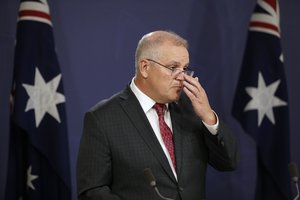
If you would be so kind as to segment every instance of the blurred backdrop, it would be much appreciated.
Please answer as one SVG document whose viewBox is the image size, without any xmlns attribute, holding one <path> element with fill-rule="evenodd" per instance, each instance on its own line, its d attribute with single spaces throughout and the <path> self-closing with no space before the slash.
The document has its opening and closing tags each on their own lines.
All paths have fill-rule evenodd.
<svg viewBox="0 0 300 200">
<path fill-rule="evenodd" d="M 49 1 L 57 53 L 63 77 L 66 100 L 67 117 L 71 164 L 72 186 L 73 200 L 76 195 L 75 169 L 79 143 L 82 132 L 82 122 L 85 111 L 101 99 L 106 98 L 124 88 L 134 75 L 134 56 L 136 45 L 141 36 L 148 32 L 160 29 L 174 31 L 188 40 L 190 44 L 190 61 L 192 66 L 209 96 L 212 107 L 224 121 L 228 123 L 235 132 L 241 146 L 241 160 L 238 169 L 233 172 L 221 173 L 209 168 L 207 179 L 207 199 L 217 199 L 250 200 L 254 199 L 256 166 L 256 153 L 254 141 L 246 135 L 231 114 L 233 98 L 241 65 L 247 34 L 249 20 L 255 4 L 256 0 L 180 0 L 154 0 L 150 1 L 130 0 L 91 0 L 85 1 L 81 0 Z M 298 127 L 300 108 L 299 82 L 300 74 L 300 0 L 285 0 L 280 2 L 281 16 L 282 42 L 284 57 L 284 63 L 287 79 L 290 109 L 291 145 L 291 159 L 300 165 L 300 136 Z M 14 46 L 16 31 L 16 24 L 19 2 L 15 0 L 0 0 L 0 149 L 0 199 L 3 199 L 7 168 L 9 123 L 9 95 L 12 77 Z"/>
</svg>

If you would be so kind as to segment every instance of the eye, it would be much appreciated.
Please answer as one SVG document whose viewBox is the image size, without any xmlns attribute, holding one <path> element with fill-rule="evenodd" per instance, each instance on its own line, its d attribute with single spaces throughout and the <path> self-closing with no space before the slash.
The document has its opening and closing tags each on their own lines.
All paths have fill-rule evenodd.
<svg viewBox="0 0 300 200">
<path fill-rule="evenodd" d="M 178 68 L 178 66 L 174 65 L 170 65 L 169 68 L 173 71 L 177 70 Z"/>
<path fill-rule="evenodd" d="M 185 66 L 184 66 L 183 70 L 185 71 L 189 70 L 189 66 L 187 65 Z"/>
</svg>

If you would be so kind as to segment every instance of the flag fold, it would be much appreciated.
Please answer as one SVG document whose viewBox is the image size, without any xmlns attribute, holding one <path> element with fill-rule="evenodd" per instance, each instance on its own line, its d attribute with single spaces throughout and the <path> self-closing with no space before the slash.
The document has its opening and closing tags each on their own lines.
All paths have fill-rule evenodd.
<svg viewBox="0 0 300 200">
<path fill-rule="evenodd" d="M 245 132 L 255 140 L 257 147 L 257 173 L 256 200 L 264 200 L 268 199 L 277 200 L 290 199 L 290 181 L 288 173 L 288 165 L 290 161 L 289 128 L 289 122 L 287 85 L 285 77 L 283 55 L 281 47 L 281 36 L 279 20 L 279 3 L 275 0 L 259 0 L 257 3 L 251 18 L 245 52 L 233 104 L 233 116 L 239 121 Z"/>
<path fill-rule="evenodd" d="M 11 98 L 10 142 L 6 190 L 5 195 L 5 199 L 10 200 L 29 199 L 60 200 L 66 200 L 71 199 L 71 190 L 70 175 L 69 154 L 65 106 L 66 101 L 63 90 L 62 77 L 55 49 L 51 18 L 48 5 L 46 0 L 39 1 L 21 1 L 19 11 L 15 51 L 13 77 Z"/>
</svg>

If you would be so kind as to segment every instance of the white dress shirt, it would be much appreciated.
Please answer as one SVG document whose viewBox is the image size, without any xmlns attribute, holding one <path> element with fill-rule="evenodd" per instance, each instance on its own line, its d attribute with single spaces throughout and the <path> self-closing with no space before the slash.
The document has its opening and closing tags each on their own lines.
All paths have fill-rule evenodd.
<svg viewBox="0 0 300 200">
<path fill-rule="evenodd" d="M 134 77 L 131 82 L 130 87 L 133 93 L 134 93 L 138 100 L 150 123 L 155 134 L 167 158 L 170 166 L 176 179 L 177 179 L 177 174 L 175 169 L 173 165 L 168 151 L 163 141 L 162 137 L 160 133 L 159 123 L 158 116 L 154 108 L 152 107 L 157 103 L 145 94 L 135 85 L 134 81 L 135 77 Z M 173 133 L 170 113 L 168 109 L 168 104 L 166 104 L 167 108 L 164 114 L 164 118 L 166 123 L 169 127 Z M 217 119 L 217 123 L 214 125 L 209 125 L 203 122 L 203 123 L 214 136 L 217 132 L 217 130 L 219 123 L 218 116 Z"/>
</svg>

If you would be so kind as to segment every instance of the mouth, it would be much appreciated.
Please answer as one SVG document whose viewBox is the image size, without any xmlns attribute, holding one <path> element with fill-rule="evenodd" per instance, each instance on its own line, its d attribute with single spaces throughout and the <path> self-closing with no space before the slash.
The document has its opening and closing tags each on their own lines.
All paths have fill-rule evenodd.
<svg viewBox="0 0 300 200">
<path fill-rule="evenodd" d="M 175 93 L 181 93 L 183 88 L 183 86 L 175 86 L 171 87 L 177 92 Z"/>
<path fill-rule="evenodd" d="M 172 87 L 179 89 L 183 89 L 183 85 L 175 85 Z"/>
</svg>

